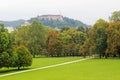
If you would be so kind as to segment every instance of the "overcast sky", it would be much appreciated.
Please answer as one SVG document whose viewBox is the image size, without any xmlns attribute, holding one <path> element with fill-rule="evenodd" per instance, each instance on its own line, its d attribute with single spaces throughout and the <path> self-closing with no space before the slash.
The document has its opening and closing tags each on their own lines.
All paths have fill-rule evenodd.
<svg viewBox="0 0 120 80">
<path fill-rule="evenodd" d="M 100 18 L 104 18 L 102 19 L 108 20 L 108 18 L 111 14 L 113 11 L 120 10 L 120 0 L 0 0 L 0 20 L 11 20 L 24 19 L 28 19 L 32 17 L 34 17 L 38 15 L 55 14 L 60 14 L 67 17 L 79 20 L 87 24 L 89 24 L 91 25 L 95 23 L 95 21 L 99 19 Z"/>
</svg>

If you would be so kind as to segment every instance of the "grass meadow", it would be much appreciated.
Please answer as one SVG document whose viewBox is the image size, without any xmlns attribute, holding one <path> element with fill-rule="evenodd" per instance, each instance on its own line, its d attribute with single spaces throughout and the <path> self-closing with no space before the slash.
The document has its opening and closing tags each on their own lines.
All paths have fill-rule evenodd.
<svg viewBox="0 0 120 80">
<path fill-rule="evenodd" d="M 120 69 L 119 71 L 120 65 L 120 60 L 118 59 L 89 59 L 91 60 L 87 60 L 75 63 L 64 65 L 56 67 L 49 68 L 45 69 L 39 70 L 28 72 L 12 75 L 10 76 L 0 77 L 0 80 L 119 80 L 120 78 Z M 46 66 L 56 64 L 75 60 L 80 59 L 79 57 L 75 57 L 73 58 L 38 58 L 34 59 L 33 64 L 30 68 L 34 68 Z M 1 70 L 2 74 L 7 74 L 11 72 L 12 71 L 6 72 L 5 72 Z M 3 70 L 5 70 L 4 68 Z"/>
<path fill-rule="evenodd" d="M 0 69 L 0 75 L 10 73 L 19 71 L 29 69 L 37 68 L 47 66 L 61 63 L 71 61 L 80 59 L 80 57 L 73 57 L 75 58 L 71 57 L 65 57 L 67 58 L 63 57 L 59 57 L 61 58 L 33 58 L 33 62 L 32 66 L 24 68 L 24 69 L 19 70 L 16 68 L 4 68 Z"/>
</svg>

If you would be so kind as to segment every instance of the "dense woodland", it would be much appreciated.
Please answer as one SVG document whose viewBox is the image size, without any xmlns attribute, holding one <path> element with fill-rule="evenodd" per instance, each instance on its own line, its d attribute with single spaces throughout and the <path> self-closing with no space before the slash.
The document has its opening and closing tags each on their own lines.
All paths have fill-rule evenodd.
<svg viewBox="0 0 120 80">
<path fill-rule="evenodd" d="M 47 57 L 58 57 L 77 56 L 82 56 L 84 57 L 89 56 L 93 56 L 93 55 L 97 57 L 99 56 L 100 58 L 119 57 L 120 59 L 120 11 L 116 11 L 109 17 L 110 21 L 108 22 L 102 19 L 97 20 L 95 24 L 92 27 L 88 28 L 85 27 L 71 28 L 68 26 L 66 26 L 59 30 L 57 30 L 53 28 L 47 27 L 43 25 L 38 21 L 34 21 L 29 25 L 25 26 L 21 26 L 17 29 L 11 33 L 7 33 L 9 32 L 4 28 L 4 25 L 0 24 L 0 67 L 18 67 L 18 70 L 21 66 L 22 67 L 30 66 L 32 63 L 32 57 L 46 56 Z"/>
</svg>

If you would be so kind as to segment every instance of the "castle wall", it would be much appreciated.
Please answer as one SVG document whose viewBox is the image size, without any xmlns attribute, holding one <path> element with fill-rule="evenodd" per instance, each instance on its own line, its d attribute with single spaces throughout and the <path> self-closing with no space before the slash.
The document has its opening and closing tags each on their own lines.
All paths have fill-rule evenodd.
<svg viewBox="0 0 120 80">
<path fill-rule="evenodd" d="M 58 20 L 63 21 L 63 17 L 60 15 L 41 15 L 43 16 L 38 16 L 38 19 L 43 19 L 54 20 Z"/>
</svg>

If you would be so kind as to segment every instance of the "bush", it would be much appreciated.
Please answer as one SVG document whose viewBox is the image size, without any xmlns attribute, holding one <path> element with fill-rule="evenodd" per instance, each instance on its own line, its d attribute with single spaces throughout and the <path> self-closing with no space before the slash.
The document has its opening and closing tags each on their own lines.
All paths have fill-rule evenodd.
<svg viewBox="0 0 120 80">
<path fill-rule="evenodd" d="M 18 68 L 19 70 L 20 68 L 21 67 L 26 67 L 31 66 L 32 62 L 32 56 L 26 47 L 22 46 L 18 47 L 16 50 L 17 58 L 16 65 Z"/>
</svg>

